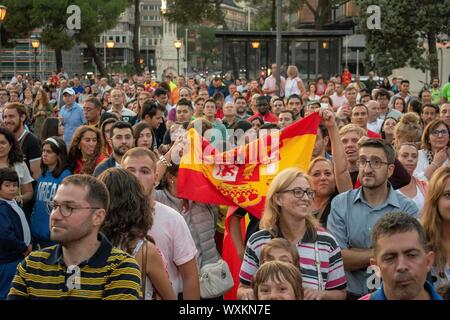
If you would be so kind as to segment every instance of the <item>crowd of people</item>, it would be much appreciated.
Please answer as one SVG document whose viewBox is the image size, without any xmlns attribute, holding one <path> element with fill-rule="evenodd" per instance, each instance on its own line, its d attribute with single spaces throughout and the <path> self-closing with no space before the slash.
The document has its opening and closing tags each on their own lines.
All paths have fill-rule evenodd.
<svg viewBox="0 0 450 320">
<path fill-rule="evenodd" d="M 0 89 L 0 299 L 116 299 L 175 300 L 221 299 L 231 288 L 211 297 L 202 278 L 204 270 L 223 265 L 223 237 L 228 207 L 180 198 L 178 180 L 179 164 L 172 155 L 182 155 L 187 130 L 194 128 L 219 151 L 225 151 L 285 128 L 317 111 L 321 120 L 307 173 L 293 167 L 279 172 L 270 183 L 262 216 L 259 220 L 243 208 L 233 207 L 228 229 L 241 263 L 236 299 L 261 300 L 338 300 L 449 299 L 450 289 L 450 83 L 440 86 L 439 79 L 432 79 L 430 88 L 411 94 L 408 79 L 376 80 L 372 71 L 365 83 L 345 69 L 343 74 L 303 81 L 296 66 L 289 66 L 278 87 L 275 77 L 277 66 L 272 64 L 272 74 L 263 80 L 230 79 L 215 75 L 209 80 L 166 74 L 159 84 L 149 74 L 93 79 L 53 72 L 47 81 L 28 79 L 19 74 Z M 245 233 L 241 232 L 241 221 L 247 214 L 249 218 Z M 235 137 L 232 130 L 242 130 L 245 136 Z"/>
</svg>

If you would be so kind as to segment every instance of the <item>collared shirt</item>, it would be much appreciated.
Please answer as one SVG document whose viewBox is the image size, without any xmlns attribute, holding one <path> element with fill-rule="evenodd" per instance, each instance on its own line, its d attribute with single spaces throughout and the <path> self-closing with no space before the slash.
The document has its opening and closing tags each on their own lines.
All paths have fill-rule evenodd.
<svg viewBox="0 0 450 320">
<path fill-rule="evenodd" d="M 383 285 L 382 283 L 381 287 L 371 294 L 369 294 L 359 299 L 360 300 L 388 300 L 385 294 Z M 426 281 L 424 285 L 424 287 L 427 292 L 430 296 L 432 301 L 433 300 L 444 300 L 435 290 L 432 285 L 428 282 Z"/>
<path fill-rule="evenodd" d="M 328 218 L 327 227 L 328 231 L 335 237 L 339 245 L 343 249 L 360 248 L 365 249 L 372 248 L 372 230 L 375 224 L 388 212 L 404 212 L 417 218 L 418 213 L 418 209 L 416 205 L 413 201 L 394 189 L 389 183 L 389 192 L 387 198 L 383 203 L 376 206 L 372 206 L 365 201 L 363 197 L 363 187 L 345 192 L 340 194 L 333 199 L 331 205 L 331 211 Z M 363 295 L 369 292 L 366 283 L 369 274 L 364 269 L 351 272 L 346 272 L 348 283 L 348 292 L 358 295 Z"/>
<path fill-rule="evenodd" d="M 46 248 L 40 251 L 34 251 L 19 264 L 8 298 L 12 300 L 31 299 L 43 299 L 47 300 L 56 299 L 89 300 L 97 299 L 106 300 L 137 300 L 141 298 L 141 272 L 136 260 L 123 251 L 112 247 L 111 243 L 100 233 L 97 238 L 101 243 L 97 251 L 92 257 L 76 266 L 67 267 L 64 262 L 62 254 L 62 246 L 58 245 Z"/>
</svg>

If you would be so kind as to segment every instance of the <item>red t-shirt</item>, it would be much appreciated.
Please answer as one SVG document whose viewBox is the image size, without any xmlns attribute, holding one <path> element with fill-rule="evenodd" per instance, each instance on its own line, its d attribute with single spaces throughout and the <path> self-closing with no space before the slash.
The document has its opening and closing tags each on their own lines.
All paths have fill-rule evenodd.
<svg viewBox="0 0 450 320">
<path fill-rule="evenodd" d="M 262 118 L 264 122 L 267 122 L 277 124 L 278 122 L 278 117 L 274 114 L 270 112 L 267 112 L 264 116 L 259 113 L 257 113 L 250 117 L 247 121 L 250 122 L 256 117 L 258 117 Z"/>
</svg>

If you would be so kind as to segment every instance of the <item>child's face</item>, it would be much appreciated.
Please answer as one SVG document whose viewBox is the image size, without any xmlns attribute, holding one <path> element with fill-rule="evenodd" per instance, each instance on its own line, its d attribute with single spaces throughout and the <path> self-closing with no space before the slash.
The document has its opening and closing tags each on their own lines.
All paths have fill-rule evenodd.
<svg viewBox="0 0 450 320">
<path fill-rule="evenodd" d="M 270 279 L 264 282 L 259 285 L 257 294 L 258 296 L 258 300 L 296 300 L 295 292 L 291 284 L 287 281 L 283 279 L 282 281 L 278 281 L 274 279 Z"/>
<path fill-rule="evenodd" d="M 298 262 L 294 262 L 294 258 L 292 256 L 288 251 L 281 248 L 273 248 L 268 251 L 268 252 L 264 260 L 264 262 L 273 261 L 278 261 L 287 262 L 296 265 L 298 264 Z"/>
<path fill-rule="evenodd" d="M 1 184 L 0 193 L 0 198 L 2 198 L 8 200 L 12 200 L 17 196 L 18 188 L 18 184 L 17 182 L 5 181 Z"/>
</svg>

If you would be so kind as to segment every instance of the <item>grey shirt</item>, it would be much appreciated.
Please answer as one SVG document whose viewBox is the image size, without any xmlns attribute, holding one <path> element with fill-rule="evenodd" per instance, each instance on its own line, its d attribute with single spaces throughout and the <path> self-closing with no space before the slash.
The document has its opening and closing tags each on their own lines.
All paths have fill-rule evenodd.
<svg viewBox="0 0 450 320">
<path fill-rule="evenodd" d="M 367 249 L 372 247 L 372 229 L 376 222 L 387 213 L 392 212 L 404 212 L 413 216 L 417 217 L 419 209 L 414 202 L 399 192 L 395 190 L 389 185 L 390 189 L 386 201 L 374 208 L 363 199 L 362 187 L 342 193 L 335 197 L 331 203 L 331 209 L 327 224 L 327 228 L 330 233 L 335 236 L 341 249 L 347 249 L 356 248 Z M 348 292 L 358 295 L 368 294 L 367 279 L 371 274 L 366 272 L 366 268 L 356 271 L 346 272 L 348 287 Z"/>
</svg>

